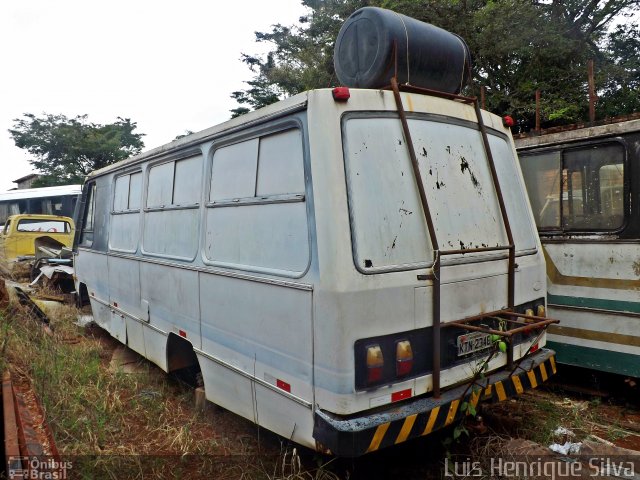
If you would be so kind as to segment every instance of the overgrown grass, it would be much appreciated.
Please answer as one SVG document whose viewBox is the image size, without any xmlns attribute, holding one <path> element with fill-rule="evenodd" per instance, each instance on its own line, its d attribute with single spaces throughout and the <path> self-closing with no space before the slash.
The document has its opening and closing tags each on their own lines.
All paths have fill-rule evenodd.
<svg viewBox="0 0 640 480">
<path fill-rule="evenodd" d="M 561 425 L 569 429 L 569 424 L 573 424 L 571 416 L 567 416 L 567 412 L 548 399 L 544 398 L 538 400 L 529 402 L 525 402 L 525 405 L 530 407 L 534 416 L 530 415 L 524 415 L 525 421 L 523 425 L 523 431 L 528 439 L 547 446 L 553 443 L 554 437 L 553 432 Z"/>
<path fill-rule="evenodd" d="M 591 439 L 597 441 L 604 440 L 614 442 L 634 433 L 621 426 L 619 417 L 611 416 L 609 408 L 616 408 L 603 404 L 600 398 L 593 399 L 573 398 L 559 395 L 550 391 L 531 391 L 514 400 L 489 406 L 487 413 L 496 434 L 512 438 L 516 437 L 529 440 L 546 447 L 554 443 L 563 443 L 569 440 L 575 442 Z M 559 426 L 574 432 L 570 439 L 563 434 L 553 434 Z"/>
<path fill-rule="evenodd" d="M 66 307 L 59 317 L 52 319 L 51 326 L 54 333 L 45 329 L 41 323 L 29 318 L 22 312 L 20 320 L 11 322 L 7 345 L 7 356 L 14 374 L 26 381 L 30 380 L 49 418 L 49 422 L 66 453 L 86 452 L 87 446 L 99 450 L 96 440 L 108 438 L 105 417 L 117 423 L 122 410 L 111 393 L 126 388 L 128 380 L 124 375 L 113 374 L 101 368 L 100 349 L 98 343 L 89 339 L 80 342 L 81 332 L 73 323 L 76 309 Z M 2 324 L 9 325 L 5 319 Z"/>
<path fill-rule="evenodd" d="M 0 309 L 0 372 L 4 372 L 7 368 L 6 351 L 8 346 L 9 336 L 10 322 L 8 321 L 7 312 L 5 309 Z"/>
</svg>

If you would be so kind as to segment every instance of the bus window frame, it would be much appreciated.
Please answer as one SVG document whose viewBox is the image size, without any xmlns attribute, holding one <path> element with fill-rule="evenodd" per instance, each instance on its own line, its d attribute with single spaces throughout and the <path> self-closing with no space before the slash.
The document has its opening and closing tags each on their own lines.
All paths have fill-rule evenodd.
<svg viewBox="0 0 640 480">
<path fill-rule="evenodd" d="M 629 153 L 628 144 L 621 138 L 608 138 L 601 141 L 594 141 L 572 145 L 563 144 L 538 150 L 521 152 L 518 156 L 527 159 L 534 159 L 539 154 L 554 152 L 558 152 L 560 156 L 558 167 L 558 172 L 560 176 L 558 197 L 564 200 L 563 195 L 568 192 L 564 183 L 563 176 L 565 169 L 565 153 L 578 151 L 601 146 L 618 145 L 622 147 L 623 180 L 623 220 L 619 227 L 607 229 L 581 228 L 567 228 L 564 218 L 563 202 L 560 202 L 559 225 L 551 227 L 536 227 L 540 235 L 557 236 L 582 236 L 598 234 L 603 235 L 617 235 L 621 233 L 627 228 L 632 215 L 630 197 L 631 191 L 630 184 L 631 180 L 629 169 Z M 606 165 L 615 165 L 615 162 L 601 164 L 600 168 Z"/>
<path fill-rule="evenodd" d="M 95 239 L 93 236 L 95 232 L 94 230 L 95 224 L 95 201 L 97 190 L 96 182 L 94 181 L 87 184 L 87 197 L 85 201 L 84 210 L 81 217 L 82 221 L 78 242 L 79 247 L 91 248 Z M 89 210 L 91 208 L 91 229 L 87 228 L 87 221 Z M 86 234 L 91 234 L 91 238 L 87 240 Z"/>
</svg>

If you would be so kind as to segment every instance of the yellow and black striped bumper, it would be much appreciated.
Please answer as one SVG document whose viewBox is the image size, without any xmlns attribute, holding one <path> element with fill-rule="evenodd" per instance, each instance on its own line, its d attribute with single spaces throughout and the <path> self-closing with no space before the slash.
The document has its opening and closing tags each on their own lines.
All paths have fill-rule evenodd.
<svg viewBox="0 0 640 480">
<path fill-rule="evenodd" d="M 492 373 L 481 381 L 485 387 L 467 393 L 467 385 L 462 385 L 443 392 L 440 399 L 422 396 L 397 404 L 389 405 L 387 409 L 373 413 L 363 413 L 348 417 L 336 416 L 321 410 L 315 411 L 314 438 L 336 456 L 355 457 L 425 435 L 451 424 L 465 416 L 466 412 L 459 407 L 467 401 L 475 406 L 481 401 L 502 401 L 536 387 L 556 373 L 555 352 L 547 349 L 541 349 L 520 363 L 514 372 L 504 370 Z"/>
</svg>

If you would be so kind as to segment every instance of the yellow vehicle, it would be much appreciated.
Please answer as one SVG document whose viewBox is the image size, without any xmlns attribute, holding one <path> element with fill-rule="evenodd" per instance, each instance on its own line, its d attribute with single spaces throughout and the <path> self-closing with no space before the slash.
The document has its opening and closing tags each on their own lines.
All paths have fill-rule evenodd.
<svg viewBox="0 0 640 480">
<path fill-rule="evenodd" d="M 8 262 L 24 256 L 35 256 L 35 250 L 34 242 L 37 237 L 48 236 L 69 247 L 72 245 L 75 228 L 73 220 L 69 217 L 49 215 L 22 214 L 9 216 L 4 226 L 0 232 L 0 256 Z"/>
</svg>

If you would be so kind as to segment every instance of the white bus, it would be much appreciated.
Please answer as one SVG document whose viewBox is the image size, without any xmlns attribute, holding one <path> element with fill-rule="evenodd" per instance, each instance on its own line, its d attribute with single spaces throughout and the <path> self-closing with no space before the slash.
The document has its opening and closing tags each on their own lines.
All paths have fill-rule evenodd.
<svg viewBox="0 0 640 480">
<path fill-rule="evenodd" d="M 544 348 L 546 293 L 545 263 L 510 134 L 500 118 L 480 110 L 472 99 L 451 95 L 429 95 L 397 90 L 312 90 L 92 173 L 84 186 L 76 245 L 77 288 L 89 298 L 96 323 L 167 372 L 194 365 L 201 370 L 207 399 L 299 444 L 343 456 L 357 456 L 423 435 L 461 419 L 482 399 L 502 400 L 544 382 L 555 370 L 553 352 Z"/>
<path fill-rule="evenodd" d="M 640 163 L 640 119 L 525 137 L 516 140 L 523 172 L 547 261 L 549 312 L 563 323 L 549 328 L 549 340 L 561 363 L 640 378 L 640 302 L 637 294 L 640 289 L 640 211 L 637 192 L 640 174 L 636 171 Z"/>
<path fill-rule="evenodd" d="M 84 187 L 76 245 L 77 288 L 89 297 L 95 321 L 118 339 L 168 372 L 196 364 L 201 369 L 207 399 L 300 444 L 341 455 L 356 456 L 417 437 L 456 421 L 482 398 L 501 400 L 544 382 L 556 370 L 552 351 L 543 348 L 546 280 L 545 264 L 509 130 L 493 115 L 482 111 L 479 123 L 471 103 L 400 91 L 397 104 L 392 91 L 343 89 L 336 92 L 328 89 L 307 92 L 92 173 Z M 495 333 L 505 336 L 506 353 L 496 348 Z M 493 157 L 491 162 L 483 143 L 483 131 Z M 419 180 L 429 205 L 422 207 Z M 417 159 L 419 177 L 412 168 L 412 158 Z M 478 372 L 488 360 L 482 381 Z"/>
<path fill-rule="evenodd" d="M 0 193 L 0 226 L 4 224 L 9 216 L 20 214 L 44 214 L 62 216 L 73 217 L 74 212 L 77 201 L 81 193 L 82 185 L 69 185 L 62 186 L 22 189 L 11 190 Z"/>
</svg>

